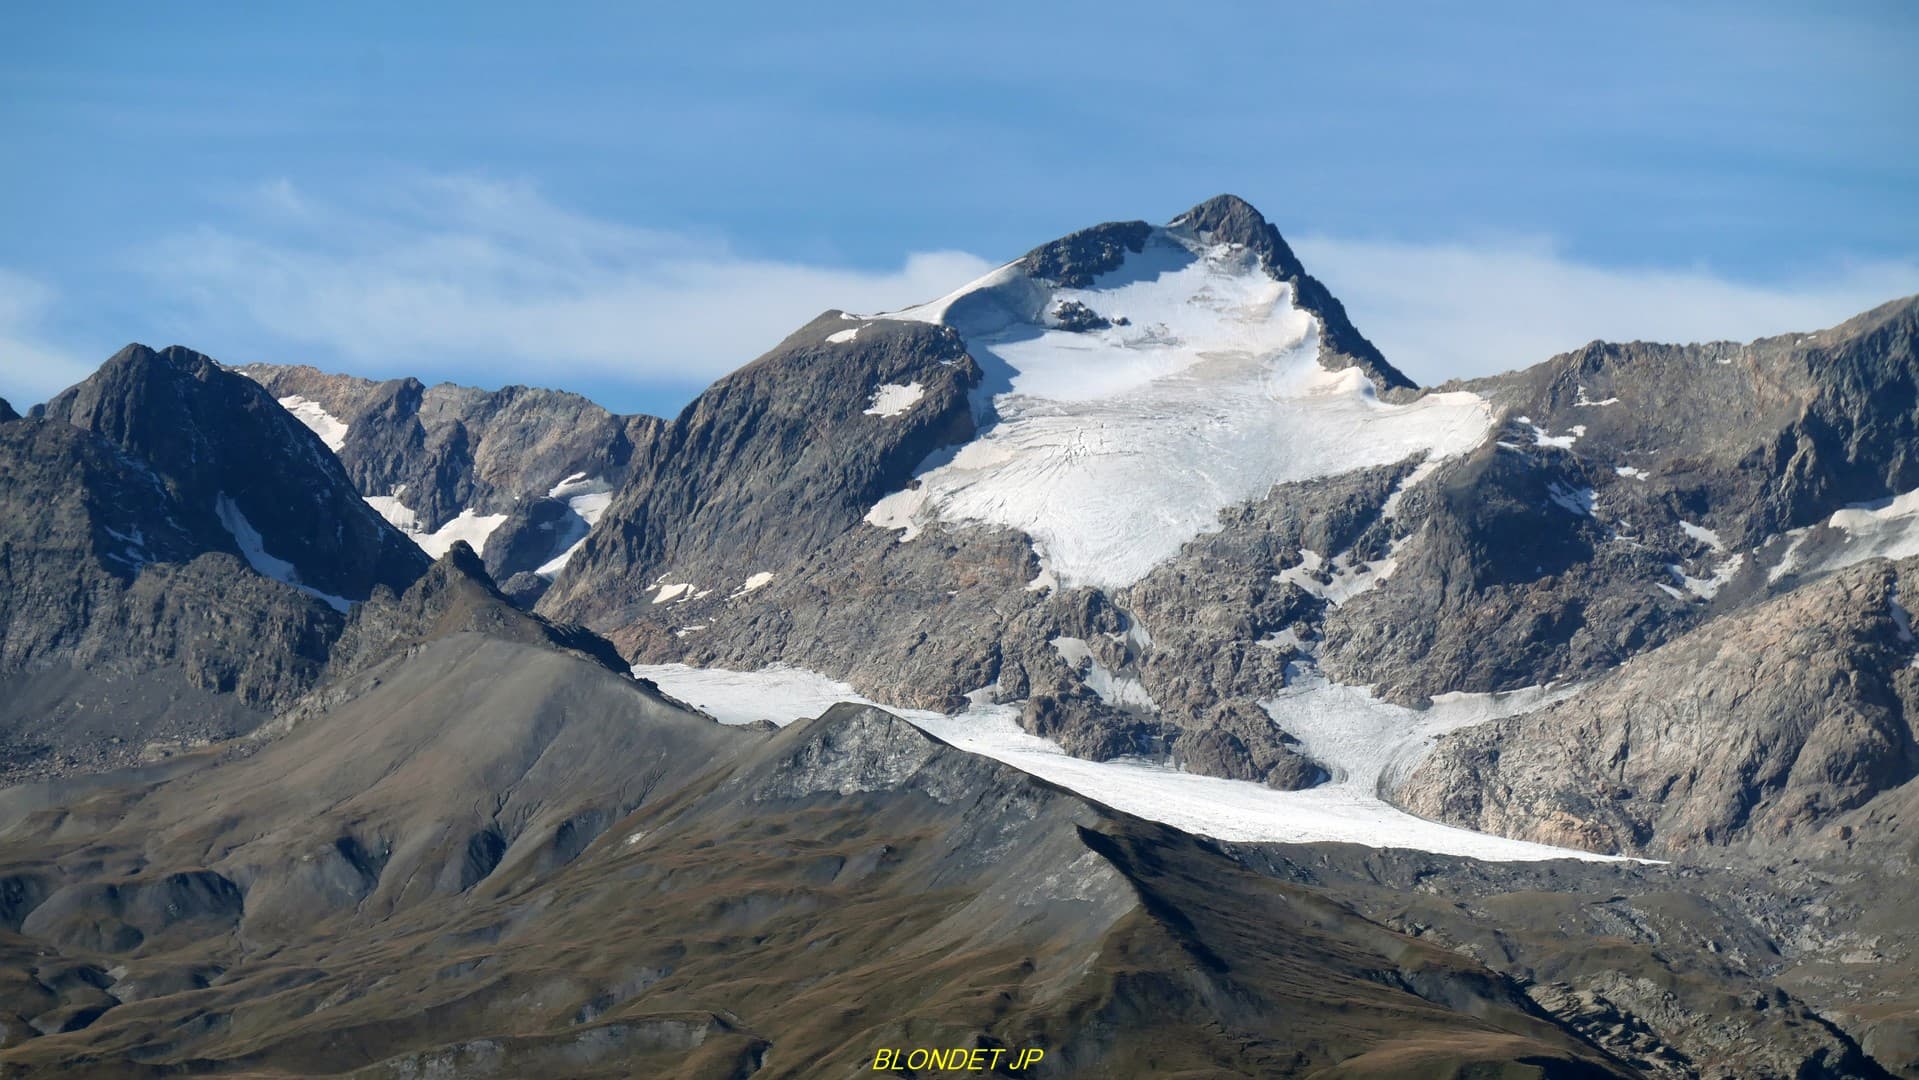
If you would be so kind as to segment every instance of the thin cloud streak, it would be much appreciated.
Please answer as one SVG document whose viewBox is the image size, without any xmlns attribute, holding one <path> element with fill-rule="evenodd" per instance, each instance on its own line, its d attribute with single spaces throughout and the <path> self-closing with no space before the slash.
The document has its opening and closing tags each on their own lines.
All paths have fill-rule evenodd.
<svg viewBox="0 0 1919 1080">
<path fill-rule="evenodd" d="M 139 261 L 158 300 L 191 313 L 183 339 L 231 361 L 307 359 L 369 374 L 427 371 L 473 383 L 534 382 L 604 396 L 701 384 L 744 364 L 826 309 L 878 312 L 936 297 L 990 269 L 989 260 L 960 251 L 911 253 L 895 268 L 872 272 L 742 256 L 720 240 L 599 220 L 553 205 L 531 186 L 460 177 L 418 177 L 360 201 L 317 197 L 281 180 L 248 193 L 231 220 L 170 236 Z M 1354 322 L 1415 380 L 1429 384 L 1527 366 L 1592 340 L 1736 340 L 1823 327 L 1919 288 L 1919 262 L 1846 264 L 1787 283 L 1744 283 L 1701 269 L 1597 267 L 1564 258 L 1547 241 L 1506 239 L 1480 244 L 1430 245 L 1355 241 L 1319 236 L 1296 242 L 1304 262 L 1345 302 Z M 0 326 L 15 341 L 40 305 Z"/>
<path fill-rule="evenodd" d="M 1782 333 L 1823 329 L 1888 301 L 1919 292 L 1919 263 L 1903 261 L 1860 262 L 1827 269 L 1808 268 L 1802 280 L 1780 284 L 1741 283 L 1703 270 L 1601 268 L 1565 260 L 1542 241 L 1507 241 L 1484 246 L 1391 244 L 1311 237 L 1294 244 L 1303 262 L 1342 300 L 1352 320 L 1396 366 L 1422 385 L 1491 374 L 1532 365 L 1595 340 L 1685 343 L 1719 340 L 1743 341 Z"/>
<path fill-rule="evenodd" d="M 379 207 L 350 207 L 319 202 L 282 181 L 256 193 L 250 227 L 206 226 L 162 242 L 151 261 L 160 288 L 183 288 L 212 339 L 249 338 L 254 328 L 295 346 L 326 349 L 347 360 L 391 362 L 412 357 L 489 376 L 526 379 L 532 366 L 545 381 L 576 382 L 711 379 L 745 363 L 827 308 L 874 311 L 926 300 L 990 268 L 976 256 L 955 252 L 912 253 L 897 269 L 877 271 L 828 268 L 740 256 L 719 242 L 588 219 L 554 206 L 528 187 L 443 177 L 402 189 Z"/>
</svg>

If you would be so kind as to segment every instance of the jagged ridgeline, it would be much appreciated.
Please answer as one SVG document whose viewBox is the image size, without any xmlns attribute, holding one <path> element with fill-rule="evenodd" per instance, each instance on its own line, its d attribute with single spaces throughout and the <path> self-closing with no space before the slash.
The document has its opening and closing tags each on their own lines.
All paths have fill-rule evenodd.
<svg viewBox="0 0 1919 1080">
<path fill-rule="evenodd" d="M 1919 648 L 1906 602 L 1919 585 L 1919 299 L 1898 300 L 1834 327 L 1742 343 L 1589 345 L 1514 373 L 1422 388 L 1393 367 L 1256 209 L 1222 195 L 1167 221 L 1101 224 L 1045 245 L 938 299 L 891 313 L 827 311 L 669 417 L 619 416 L 561 390 L 428 386 L 129 346 L 82 384 L 25 413 L 0 405 L 0 1074 L 97 1076 L 847 1076 L 888 1048 L 1045 1048 L 1044 1076 L 1919 1077 L 1919 986 L 1912 905 Z"/>
</svg>

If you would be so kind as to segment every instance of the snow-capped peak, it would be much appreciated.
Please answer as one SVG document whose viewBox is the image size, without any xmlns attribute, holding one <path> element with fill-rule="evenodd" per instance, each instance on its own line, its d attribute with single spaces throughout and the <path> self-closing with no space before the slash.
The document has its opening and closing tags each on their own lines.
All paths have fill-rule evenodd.
<svg viewBox="0 0 1919 1080">
<path fill-rule="evenodd" d="M 1007 264 L 936 301 L 877 317 L 926 321 L 955 327 L 987 375 L 975 405 L 986 426 L 979 437 L 919 477 L 917 487 L 885 497 L 866 520 L 913 537 L 928 520 L 975 521 L 1018 528 L 1032 537 L 1045 565 L 1066 585 L 1124 586 L 1137 580 L 1198 534 L 1216 529 L 1221 509 L 1266 494 L 1274 485 L 1394 462 L 1425 451 L 1435 459 L 1465 452 L 1484 438 L 1493 422 L 1487 403 L 1470 393 L 1433 394 L 1404 405 L 1381 402 L 1365 372 L 1355 367 L 1330 373 L 1318 364 L 1323 324 L 1252 250 L 1176 225 L 1146 229 L 1078 288 L 1034 276 L 1029 258 Z"/>
</svg>

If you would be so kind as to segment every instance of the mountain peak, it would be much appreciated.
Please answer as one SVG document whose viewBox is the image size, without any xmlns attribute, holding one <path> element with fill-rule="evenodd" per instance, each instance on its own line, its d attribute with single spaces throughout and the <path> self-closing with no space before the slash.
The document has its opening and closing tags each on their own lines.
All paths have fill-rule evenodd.
<svg viewBox="0 0 1919 1080">
<path fill-rule="evenodd" d="M 343 611 L 348 601 L 364 599 L 376 583 L 400 590 L 416 578 L 427 562 L 418 549 L 361 500 L 346 472 L 324 443 L 256 382 L 187 347 L 173 346 L 157 351 L 136 342 L 120 350 L 87 379 L 52 398 L 42 415 L 93 432 L 152 468 L 187 513 L 200 517 L 213 536 L 230 535 L 230 551 L 244 556 L 257 572 L 309 590 Z"/>
<path fill-rule="evenodd" d="M 377 591 L 368 603 L 357 606 L 334 654 L 332 672 L 335 677 L 368 666 L 409 643 L 418 644 L 462 633 L 479 633 L 503 640 L 550 647 L 576 655 L 620 675 L 628 675 L 629 667 L 610 643 L 581 627 L 555 623 L 516 608 L 498 589 L 479 556 L 465 540 L 458 540 L 400 595 Z"/>
<path fill-rule="evenodd" d="M 1224 193 L 1199 203 L 1168 224 L 1173 226 L 1190 225 L 1196 230 L 1212 234 L 1222 241 L 1249 244 L 1272 226 L 1251 203 L 1236 195 Z"/>
</svg>

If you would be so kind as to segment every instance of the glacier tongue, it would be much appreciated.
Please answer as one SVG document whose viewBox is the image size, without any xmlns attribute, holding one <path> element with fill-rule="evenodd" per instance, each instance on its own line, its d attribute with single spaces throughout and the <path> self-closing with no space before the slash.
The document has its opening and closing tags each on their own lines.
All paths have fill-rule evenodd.
<svg viewBox="0 0 1919 1080">
<path fill-rule="evenodd" d="M 1003 525 L 1030 534 L 1046 568 L 1064 585 L 1122 586 L 1135 582 L 1197 535 L 1217 529 L 1220 510 L 1266 493 L 1275 485 L 1390 463 L 1424 452 L 1434 459 L 1464 453 L 1484 439 L 1493 424 L 1489 404 L 1471 393 L 1430 394 L 1407 404 L 1382 403 L 1359 368 L 1330 373 L 1318 366 L 1319 321 L 1243 247 L 1205 243 L 1177 226 L 1153 230 L 1144 250 L 1084 288 L 1053 288 L 1011 264 L 938 301 L 882 317 L 943 322 L 958 329 L 988 377 L 979 406 L 989 424 L 980 436 L 919 476 L 917 487 L 882 498 L 866 519 L 910 539 L 930 519 Z"/>
<path fill-rule="evenodd" d="M 880 705 L 961 750 L 989 757 L 1138 817 L 1229 842 L 1353 843 L 1382 848 L 1402 848 L 1497 861 L 1568 859 L 1611 862 L 1618 858 L 1469 831 L 1415 817 L 1385 803 L 1376 793 L 1377 781 L 1389 764 L 1416 753 L 1437 733 L 1552 700 L 1565 692 L 1530 691 L 1495 699 L 1479 695 L 1449 695 L 1425 715 L 1375 701 L 1364 690 L 1313 684 L 1270 706 L 1312 733 L 1316 748 L 1330 751 L 1342 775 L 1332 783 L 1291 793 L 1258 784 L 1191 774 L 1136 759 L 1095 762 L 1067 755 L 1055 744 L 1019 728 L 1016 705 L 978 705 L 958 715 Z M 665 693 L 731 725 L 766 720 L 781 725 L 821 713 L 839 701 L 871 702 L 847 685 L 802 668 L 778 665 L 752 672 L 671 664 L 635 666 L 634 675 L 653 681 Z"/>
</svg>

